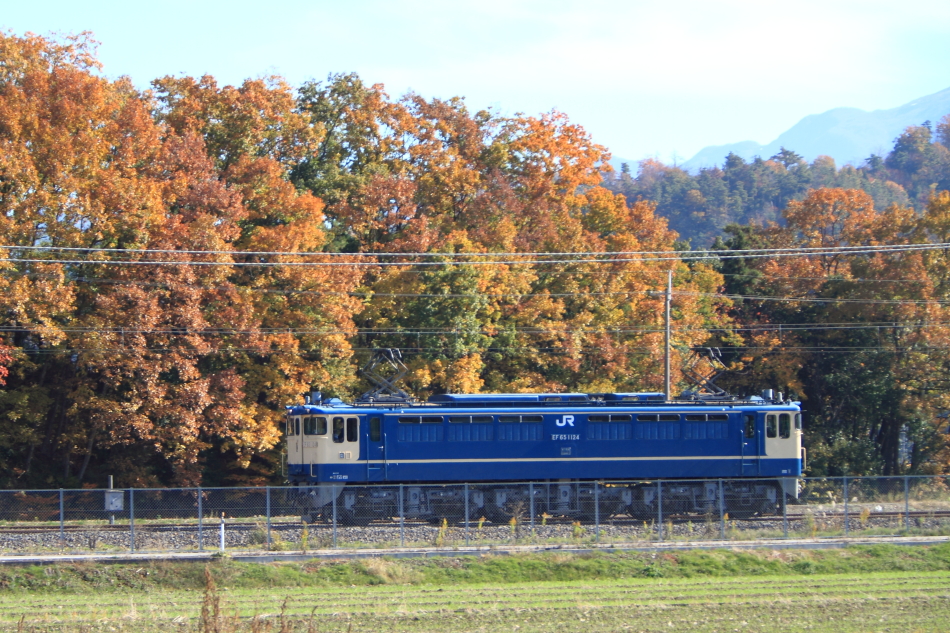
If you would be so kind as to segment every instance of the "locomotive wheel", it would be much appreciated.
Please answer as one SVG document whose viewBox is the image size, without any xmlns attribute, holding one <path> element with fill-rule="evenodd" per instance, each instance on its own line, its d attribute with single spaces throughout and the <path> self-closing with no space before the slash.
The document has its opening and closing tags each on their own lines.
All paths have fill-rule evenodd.
<svg viewBox="0 0 950 633">
<path fill-rule="evenodd" d="M 366 526 L 371 522 L 371 517 L 364 515 L 358 515 L 353 510 L 343 509 L 338 512 L 338 523 L 344 526 Z"/>
<path fill-rule="evenodd" d="M 647 521 L 656 516 L 656 510 L 647 506 L 647 505 L 641 502 L 635 502 L 627 507 L 627 512 L 632 519 Z"/>
<path fill-rule="evenodd" d="M 438 527 L 442 526 L 443 522 L 446 522 L 448 526 L 456 525 L 464 520 L 464 516 L 458 516 L 454 514 L 442 514 L 430 517 L 426 520 L 430 524 Z"/>
</svg>

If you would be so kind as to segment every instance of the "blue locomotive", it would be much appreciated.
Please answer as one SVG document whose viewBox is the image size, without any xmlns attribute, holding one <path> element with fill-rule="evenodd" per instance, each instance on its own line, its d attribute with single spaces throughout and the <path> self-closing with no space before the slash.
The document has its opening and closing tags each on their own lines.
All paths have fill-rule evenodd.
<svg viewBox="0 0 950 633">
<path fill-rule="evenodd" d="M 592 515 L 595 494 L 601 516 L 626 513 L 636 516 L 653 512 L 658 488 L 645 480 L 665 480 L 672 484 L 662 491 L 665 512 L 705 512 L 721 502 L 731 514 L 773 513 L 786 496 L 797 497 L 803 462 L 800 406 L 767 389 L 762 395 L 743 399 L 719 395 L 668 399 L 661 393 L 443 394 L 418 403 L 396 389 L 377 390 L 350 404 L 315 393 L 304 404 L 287 407 L 287 479 L 305 492 L 310 514 L 321 514 L 332 502 L 345 522 L 356 523 L 395 515 L 399 507 L 405 516 L 458 519 L 466 506 L 471 516 L 484 516 L 495 521 L 508 519 L 532 499 L 536 511 L 585 519 Z M 594 482 L 617 482 L 595 491 Z M 464 483 L 470 487 L 431 485 Z"/>
</svg>

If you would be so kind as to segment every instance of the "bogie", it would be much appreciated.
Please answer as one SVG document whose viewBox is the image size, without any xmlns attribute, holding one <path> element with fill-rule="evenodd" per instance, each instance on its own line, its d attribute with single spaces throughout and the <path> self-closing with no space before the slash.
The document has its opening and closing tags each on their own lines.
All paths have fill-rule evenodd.
<svg viewBox="0 0 950 633">
<path fill-rule="evenodd" d="M 726 517 L 734 519 L 773 515 L 781 508 L 784 494 L 779 484 L 772 480 L 734 481 L 714 481 L 612 483 L 569 481 L 471 486 L 457 485 L 427 486 L 340 486 L 336 497 L 314 491 L 296 495 L 302 515 L 331 522 L 335 514 L 338 524 L 350 526 L 368 525 L 371 521 L 391 521 L 400 518 L 427 521 L 434 525 L 455 525 L 466 521 L 476 523 L 485 520 L 497 525 L 520 524 L 545 516 L 585 522 L 605 522 L 613 518 L 646 522 L 695 517 Z"/>
</svg>

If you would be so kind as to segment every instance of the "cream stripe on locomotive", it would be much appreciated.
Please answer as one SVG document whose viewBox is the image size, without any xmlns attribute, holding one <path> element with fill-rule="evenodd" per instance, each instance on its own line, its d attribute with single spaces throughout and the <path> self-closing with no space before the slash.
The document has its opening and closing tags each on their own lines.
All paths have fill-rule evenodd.
<svg viewBox="0 0 950 633">
<path fill-rule="evenodd" d="M 766 460 L 789 459 L 785 457 L 725 455 L 726 456 L 678 456 L 658 457 L 654 456 L 632 457 L 590 457 L 560 458 L 556 457 L 546 458 L 483 458 L 463 459 L 411 459 L 379 460 L 366 460 L 362 463 L 395 465 L 404 464 L 463 463 L 504 463 L 527 462 L 583 462 L 628 461 L 686 461 L 690 460 L 701 461 L 724 460 Z"/>
</svg>

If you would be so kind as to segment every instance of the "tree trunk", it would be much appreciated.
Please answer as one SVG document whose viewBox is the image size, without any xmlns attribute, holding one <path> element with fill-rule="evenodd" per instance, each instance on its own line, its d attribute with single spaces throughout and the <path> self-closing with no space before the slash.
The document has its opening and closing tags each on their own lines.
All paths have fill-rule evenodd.
<svg viewBox="0 0 950 633">
<path fill-rule="evenodd" d="M 79 484 L 81 484 L 90 461 L 97 433 L 97 429 L 93 429 L 90 434 L 86 452 L 78 477 Z"/>
</svg>

